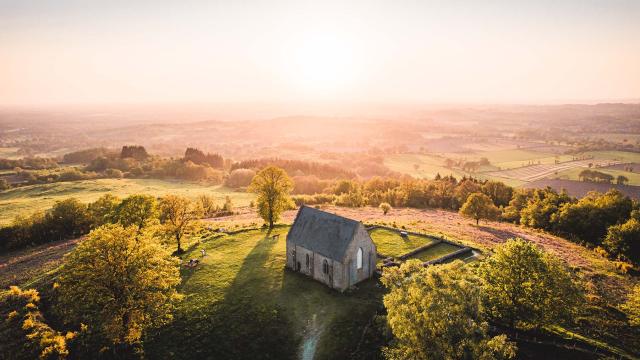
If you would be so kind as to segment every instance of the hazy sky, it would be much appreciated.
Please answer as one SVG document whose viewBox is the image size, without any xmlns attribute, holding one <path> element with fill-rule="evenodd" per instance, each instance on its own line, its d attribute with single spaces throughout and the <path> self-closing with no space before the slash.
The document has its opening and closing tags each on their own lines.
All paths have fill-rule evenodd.
<svg viewBox="0 0 640 360">
<path fill-rule="evenodd" d="M 0 0 L 0 104 L 37 104 L 127 102 L 251 102 L 339 101 L 400 103 L 475 102 L 541 102 L 639 99 L 640 95 L 640 0 L 432 1 L 373 0 L 367 1 L 138 1 Z"/>
</svg>

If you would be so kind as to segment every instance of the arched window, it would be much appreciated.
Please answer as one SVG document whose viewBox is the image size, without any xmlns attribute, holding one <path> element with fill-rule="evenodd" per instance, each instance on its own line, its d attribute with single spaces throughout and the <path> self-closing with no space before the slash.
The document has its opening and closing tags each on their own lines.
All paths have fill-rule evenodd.
<svg viewBox="0 0 640 360">
<path fill-rule="evenodd" d="M 329 272 L 329 265 L 327 260 L 324 260 L 323 263 L 323 273 L 328 274 Z"/>
<path fill-rule="evenodd" d="M 358 248 L 357 255 L 357 269 L 362 269 L 363 265 L 363 252 L 362 248 Z"/>
<path fill-rule="evenodd" d="M 310 259 L 309 254 L 306 254 L 306 267 L 309 268 L 310 264 Z"/>
</svg>

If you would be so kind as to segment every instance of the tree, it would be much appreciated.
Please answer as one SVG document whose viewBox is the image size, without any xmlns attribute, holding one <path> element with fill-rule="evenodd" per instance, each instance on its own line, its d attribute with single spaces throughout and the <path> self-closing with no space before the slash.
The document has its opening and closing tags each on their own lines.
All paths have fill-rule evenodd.
<svg viewBox="0 0 640 360">
<path fill-rule="evenodd" d="M 552 217 L 557 213 L 559 208 L 564 204 L 570 202 L 571 198 L 563 191 L 559 194 L 551 188 L 547 187 L 548 188 L 535 190 L 527 202 L 526 206 L 520 211 L 520 223 L 529 227 L 551 230 L 552 226 Z"/>
<path fill-rule="evenodd" d="M 607 234 L 603 242 L 603 246 L 611 255 L 626 259 L 637 264 L 640 263 L 640 221 L 634 218 L 630 218 L 626 223 L 610 226 L 607 231 Z"/>
<path fill-rule="evenodd" d="M 160 220 L 163 225 L 165 233 L 168 237 L 175 239 L 177 246 L 176 254 L 180 254 L 184 252 L 181 246 L 181 241 L 185 233 L 189 232 L 193 227 L 194 221 L 202 217 L 203 210 L 199 203 L 193 202 L 187 198 L 175 195 L 167 195 L 160 200 L 159 209 L 160 207 Z"/>
<path fill-rule="evenodd" d="M 257 195 L 257 205 L 260 216 L 268 223 L 270 228 L 273 228 L 274 223 L 279 219 L 280 214 L 290 206 L 291 201 L 289 195 L 293 187 L 293 183 L 284 170 L 274 166 L 268 166 L 256 174 L 247 190 Z"/>
<path fill-rule="evenodd" d="M 386 356 L 393 359 L 509 359 L 515 356 L 515 345 L 507 341 L 506 336 L 502 335 L 490 338 L 488 334 L 488 325 L 484 318 L 481 297 L 481 289 L 476 278 L 460 260 L 444 265 L 425 267 L 417 260 L 410 260 L 396 268 L 385 268 L 381 281 L 390 290 L 383 299 L 387 312 L 387 320 L 395 339 L 391 345 L 383 350 Z"/>
<path fill-rule="evenodd" d="M 383 212 L 384 215 L 386 215 L 391 209 L 392 208 L 390 204 L 385 202 L 384 202 L 380 204 L 379 207 Z"/>
<path fill-rule="evenodd" d="M 471 179 L 463 179 L 458 185 L 456 189 L 456 197 L 458 201 L 458 204 L 464 204 L 467 200 L 470 195 L 474 193 L 480 193 L 482 189 L 481 185 Z"/>
<path fill-rule="evenodd" d="M 199 203 L 203 210 L 203 216 L 207 218 L 213 217 L 218 210 L 218 206 L 216 205 L 214 197 L 211 196 L 206 194 L 201 194 L 198 198 Z"/>
<path fill-rule="evenodd" d="M 65 258 L 65 263 L 60 274 L 57 285 L 59 309 L 68 321 L 76 325 L 85 324 L 106 343 L 99 346 L 113 346 L 112 350 L 117 354 L 129 352 L 140 340 L 147 329 L 168 323 L 172 318 L 172 313 L 175 303 L 181 298 L 175 288 L 180 282 L 178 260 L 170 256 L 169 252 L 156 242 L 152 240 L 147 232 L 139 233 L 135 226 L 125 228 L 118 224 L 109 224 L 96 229 L 69 254 Z"/>
<path fill-rule="evenodd" d="M 118 206 L 120 203 L 120 199 L 112 194 L 106 194 L 98 198 L 95 202 L 88 204 L 88 210 L 91 221 L 93 226 L 96 227 L 103 225 L 107 223 L 111 223 L 115 221 Z"/>
<path fill-rule="evenodd" d="M 494 320 L 512 327 L 525 329 L 538 328 L 555 323 L 562 320 L 572 318 L 582 299 L 582 288 L 572 278 L 564 263 L 557 258 L 539 249 L 533 244 L 522 239 L 510 239 L 506 243 L 495 248 L 494 254 L 481 264 L 478 271 L 486 297 L 486 306 L 489 316 Z"/>
<path fill-rule="evenodd" d="M 47 211 L 44 221 L 46 226 L 49 230 L 51 236 L 57 239 L 61 239 L 74 238 L 86 234 L 89 230 L 91 223 L 87 210 L 87 206 L 74 198 L 69 198 L 61 201 L 57 201 L 51 209 Z"/>
<path fill-rule="evenodd" d="M 136 194 L 138 195 L 131 195 L 123 200 L 117 207 L 116 216 L 116 221 L 120 223 L 123 227 L 136 226 L 139 232 L 152 221 L 158 217 L 156 201 L 152 196 L 148 195 Z"/>
<path fill-rule="evenodd" d="M 461 215 L 477 220 L 476 221 L 477 226 L 480 219 L 492 220 L 497 218 L 500 212 L 500 211 L 493 203 L 491 199 L 487 195 L 480 193 L 471 193 L 459 211 Z"/>
<path fill-rule="evenodd" d="M 513 195 L 513 188 L 504 184 L 504 183 L 496 181 L 488 181 L 482 185 L 482 192 L 491 198 L 495 205 L 500 206 L 505 206 L 509 205 Z"/>
<path fill-rule="evenodd" d="M 620 192 L 613 189 L 604 194 L 592 192 L 575 203 L 572 202 L 566 203 L 559 207 L 557 214 L 553 215 L 551 219 L 553 230 L 563 235 L 585 242 L 593 244 L 600 244 L 607 233 L 607 229 L 613 225 L 625 222 L 629 217 L 632 210 L 633 204 L 631 199 Z"/>
<path fill-rule="evenodd" d="M 625 303 L 621 306 L 622 310 L 627 313 L 630 325 L 635 326 L 640 326 L 640 285 L 636 285 L 632 290 L 627 299 Z"/>
<path fill-rule="evenodd" d="M 229 177 L 225 180 L 225 185 L 231 188 L 240 188 L 248 186 L 251 182 L 256 173 L 254 170 L 249 169 L 245 169 L 239 168 L 240 169 L 235 169 L 230 172 Z"/>
<path fill-rule="evenodd" d="M 616 183 L 620 185 L 624 185 L 628 183 L 629 179 L 625 176 L 621 175 L 618 175 L 616 179 Z"/>
</svg>

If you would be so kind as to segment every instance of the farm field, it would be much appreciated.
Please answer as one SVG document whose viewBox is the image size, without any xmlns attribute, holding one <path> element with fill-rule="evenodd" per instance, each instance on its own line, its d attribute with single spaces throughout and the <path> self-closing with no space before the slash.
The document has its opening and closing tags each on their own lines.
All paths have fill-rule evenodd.
<svg viewBox="0 0 640 360">
<path fill-rule="evenodd" d="M 433 179 L 438 173 L 442 176 L 453 175 L 457 177 L 461 177 L 470 174 L 457 169 L 451 169 L 444 166 L 444 158 L 432 155 L 412 154 L 396 154 L 385 157 L 384 164 L 390 169 L 394 171 L 411 175 L 420 178 Z M 418 169 L 414 168 L 417 163 Z"/>
<path fill-rule="evenodd" d="M 620 170 L 611 169 L 610 166 L 606 168 L 598 168 L 594 170 L 614 176 L 614 183 L 617 177 L 621 175 L 629 179 L 628 185 L 640 185 L 640 173 L 636 172 L 631 172 Z M 575 168 L 560 172 L 551 178 L 557 179 L 572 180 L 579 180 L 579 173 L 585 169 L 581 168 Z"/>
<path fill-rule="evenodd" d="M 608 160 L 584 160 L 572 161 L 556 164 L 533 165 L 505 170 L 485 173 L 485 175 L 501 178 L 520 180 L 524 182 L 533 181 L 556 175 L 556 173 L 566 170 L 575 170 L 578 172 L 587 168 L 589 164 L 593 164 L 595 166 L 607 166 L 615 163 L 614 161 Z"/>
<path fill-rule="evenodd" d="M 410 234 L 406 237 L 402 237 L 397 231 L 381 228 L 378 228 L 368 231 L 377 249 L 378 253 L 384 256 L 392 257 L 396 258 L 422 246 L 432 243 L 434 240 L 428 237 Z"/>
<path fill-rule="evenodd" d="M 640 163 L 640 153 L 621 151 L 591 151 L 583 153 L 585 154 L 583 155 L 592 156 L 596 159 L 608 160 L 612 160 L 621 162 L 626 163 L 630 162 L 633 163 L 635 162 Z"/>
<path fill-rule="evenodd" d="M 566 190 L 569 195 L 578 198 L 584 197 L 589 191 L 597 191 L 603 193 L 612 188 L 617 189 L 627 196 L 640 201 L 640 186 L 628 185 L 623 185 L 600 183 L 589 182 L 573 180 L 553 179 L 542 179 L 528 183 L 523 187 L 535 189 L 542 189 L 548 187 L 550 187 L 558 191 Z"/>
<path fill-rule="evenodd" d="M 629 168 L 631 168 L 631 172 L 640 173 L 640 163 L 621 163 L 614 165 L 608 166 L 604 169 L 609 170 L 615 170 L 628 171 Z"/>
<path fill-rule="evenodd" d="M 340 354 L 353 354 L 359 358 L 371 358 L 375 344 L 367 343 L 376 339 L 367 323 L 381 308 L 380 298 L 382 294 L 375 281 L 367 281 L 352 293 L 340 294 L 304 276 L 284 270 L 286 226 L 281 226 L 269 233 L 262 230 L 251 230 L 232 235 L 207 232 L 192 241 L 182 259 L 201 258 L 203 265 L 192 271 L 182 270 L 183 281 L 180 291 L 186 295 L 176 314 L 174 323 L 151 334 L 145 342 L 147 355 L 151 358 L 227 358 L 231 357 L 254 358 L 290 358 L 300 354 L 315 355 L 319 359 L 340 357 Z M 505 223 L 487 222 L 479 226 L 455 213 L 437 210 L 393 209 L 387 216 L 374 208 L 351 209 L 326 206 L 325 210 L 372 224 L 406 226 L 409 230 L 437 234 L 486 251 L 512 237 L 522 237 L 559 256 L 578 269 L 582 277 L 593 284 L 590 290 L 609 306 L 617 306 L 621 300 L 620 291 L 627 291 L 637 281 L 633 277 L 618 274 L 612 262 L 581 246 L 551 235 Z M 64 253 L 73 248 L 73 242 L 62 242 L 23 251 L 0 257 L 0 280 L 2 284 L 19 282 L 18 285 L 49 286 Z M 614 345 L 622 353 L 637 353 L 637 334 L 606 311 L 594 310 L 593 315 L 585 314 L 579 327 L 570 329 L 574 334 Z M 219 226 L 260 224 L 255 213 L 247 211 L 240 215 L 208 220 L 209 224 Z M 281 221 L 291 223 L 296 211 L 288 211 Z M 208 254 L 202 259 L 199 252 L 203 247 Z M 283 234 L 276 241 L 268 235 Z M 599 321 L 603 316 L 607 316 L 607 321 Z M 522 351 L 537 351 L 531 348 Z"/>
<path fill-rule="evenodd" d="M 226 196 L 230 196 L 235 206 L 247 206 L 253 197 L 250 193 L 237 192 L 221 186 L 207 186 L 186 182 L 149 179 L 100 179 L 98 180 L 91 180 L 34 185 L 15 188 L 0 192 L 0 224 L 7 224 L 17 215 L 26 215 L 49 208 L 57 201 L 73 196 L 83 202 L 90 202 L 107 193 L 122 197 L 138 193 L 145 193 L 160 197 L 166 194 L 176 194 L 194 198 L 202 194 L 209 194 L 222 204 Z"/>
<path fill-rule="evenodd" d="M 0 147 L 0 158 L 12 159 L 16 159 L 22 157 L 17 154 L 18 148 L 10 147 Z"/>
<path fill-rule="evenodd" d="M 640 141 L 640 134 L 620 133 L 587 133 L 583 135 L 590 138 L 603 139 L 609 141 L 621 143 L 628 143 L 632 144 L 636 143 Z"/>
</svg>

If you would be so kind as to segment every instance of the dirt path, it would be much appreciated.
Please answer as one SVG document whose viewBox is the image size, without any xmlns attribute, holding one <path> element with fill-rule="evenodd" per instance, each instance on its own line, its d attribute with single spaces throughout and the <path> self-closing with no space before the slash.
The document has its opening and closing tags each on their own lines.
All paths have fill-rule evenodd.
<svg viewBox="0 0 640 360">
<path fill-rule="evenodd" d="M 312 360 L 314 359 L 318 343 L 321 335 L 323 331 L 323 326 L 320 325 L 317 319 L 317 314 L 314 313 L 308 323 L 302 342 L 300 350 L 300 360 Z"/>
</svg>

